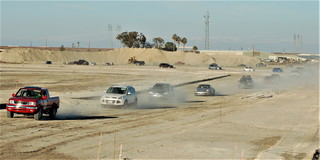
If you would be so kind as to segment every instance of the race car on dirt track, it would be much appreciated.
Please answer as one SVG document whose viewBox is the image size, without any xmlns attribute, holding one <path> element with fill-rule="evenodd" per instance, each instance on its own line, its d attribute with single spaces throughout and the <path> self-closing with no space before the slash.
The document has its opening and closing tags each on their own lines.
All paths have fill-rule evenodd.
<svg viewBox="0 0 320 160">
<path fill-rule="evenodd" d="M 120 85 L 115 85 L 110 87 L 106 90 L 105 95 L 102 96 L 100 101 L 101 105 L 105 105 L 122 106 L 126 106 L 131 104 L 136 105 L 138 101 L 137 94 L 134 87 L 130 86 Z"/>
<path fill-rule="evenodd" d="M 253 80 L 250 75 L 243 75 L 239 81 L 238 86 L 238 88 L 243 89 L 247 89 L 252 88 L 254 87 L 254 83 Z"/>
<path fill-rule="evenodd" d="M 211 85 L 207 84 L 200 84 L 195 90 L 194 92 L 195 96 L 214 96 L 215 94 L 215 90 Z"/>
<path fill-rule="evenodd" d="M 213 63 L 209 65 L 208 68 L 208 69 L 215 70 L 222 70 L 222 66 L 221 68 L 218 64 L 215 63 Z"/>
<path fill-rule="evenodd" d="M 255 69 L 251 67 L 244 67 L 244 71 L 255 71 Z"/>
<path fill-rule="evenodd" d="M 18 114 L 33 115 L 35 120 L 39 120 L 43 118 L 43 114 L 49 114 L 49 117 L 53 119 L 56 117 L 56 114 L 59 107 L 59 101 L 60 103 L 59 97 L 50 97 L 49 92 L 47 89 L 39 87 L 23 87 L 25 88 L 20 88 L 16 94 L 12 94 L 12 96 L 6 106 L 7 112 L 7 117 L 9 118 L 13 118 L 14 114 Z"/>
<path fill-rule="evenodd" d="M 174 68 L 174 66 L 170 64 L 166 63 L 160 63 L 159 66 L 159 68 Z"/>
<path fill-rule="evenodd" d="M 153 87 L 153 88 L 149 90 L 149 96 L 150 98 L 163 99 L 169 99 L 174 97 L 174 90 L 172 85 L 167 83 L 156 83 Z"/>
<path fill-rule="evenodd" d="M 274 68 L 273 67 L 272 72 L 283 72 L 283 69 L 279 68 Z"/>
</svg>

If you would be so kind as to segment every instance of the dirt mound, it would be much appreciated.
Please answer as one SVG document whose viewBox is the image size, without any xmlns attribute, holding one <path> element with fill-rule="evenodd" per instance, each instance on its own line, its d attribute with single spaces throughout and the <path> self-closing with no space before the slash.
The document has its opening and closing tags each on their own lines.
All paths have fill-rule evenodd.
<svg viewBox="0 0 320 160">
<path fill-rule="evenodd" d="M 213 57 L 219 65 L 224 66 L 238 66 L 240 64 L 246 64 L 248 66 L 256 67 L 254 66 L 261 61 L 256 58 L 255 58 L 243 55 L 231 55 L 225 54 L 227 55 L 212 55 L 212 59 Z"/>
<path fill-rule="evenodd" d="M 188 65 L 208 65 L 212 63 L 218 63 L 223 66 L 235 66 L 241 63 L 250 64 L 250 63 L 254 64 L 258 61 L 250 57 L 244 56 L 229 56 L 223 55 L 211 56 L 204 54 L 197 54 L 190 52 L 179 51 L 173 52 L 169 52 L 156 49 L 134 48 L 136 49 L 128 48 L 117 48 L 109 51 L 101 52 L 94 52 L 60 51 L 56 51 L 44 50 L 29 48 L 14 48 L 0 52 L 0 61 L 10 63 L 43 63 L 46 61 L 51 61 L 56 64 L 84 59 L 90 62 L 95 62 L 98 64 L 104 64 L 107 62 L 112 62 L 117 65 L 118 64 L 127 64 L 128 58 L 135 56 L 139 60 L 145 61 L 146 65 L 157 65 L 162 62 L 174 64 L 178 62 L 182 62 Z"/>
</svg>

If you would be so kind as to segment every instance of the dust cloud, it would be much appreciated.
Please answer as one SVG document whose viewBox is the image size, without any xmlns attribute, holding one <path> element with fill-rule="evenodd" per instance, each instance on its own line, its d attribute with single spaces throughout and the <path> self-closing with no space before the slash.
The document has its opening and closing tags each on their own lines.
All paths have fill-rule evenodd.
<svg viewBox="0 0 320 160">
<path fill-rule="evenodd" d="M 172 96 L 166 97 L 159 97 L 155 98 L 150 96 L 148 92 L 144 93 L 138 95 L 138 105 L 136 106 L 132 106 L 131 109 L 160 109 L 173 108 L 177 108 L 178 104 L 181 103 L 188 101 L 188 95 L 186 91 L 180 88 L 174 88 Z"/>
<path fill-rule="evenodd" d="M 271 73 L 270 71 L 270 75 L 273 74 L 277 74 L 279 75 L 279 79 L 275 79 L 271 82 L 270 83 L 266 83 L 264 77 L 259 78 L 256 82 L 255 84 L 255 88 L 257 89 L 261 89 L 282 90 L 288 90 L 307 87 L 316 88 L 320 89 L 319 88 L 319 64 L 308 64 L 301 66 L 297 66 L 289 68 L 285 68 L 283 73 Z"/>
</svg>

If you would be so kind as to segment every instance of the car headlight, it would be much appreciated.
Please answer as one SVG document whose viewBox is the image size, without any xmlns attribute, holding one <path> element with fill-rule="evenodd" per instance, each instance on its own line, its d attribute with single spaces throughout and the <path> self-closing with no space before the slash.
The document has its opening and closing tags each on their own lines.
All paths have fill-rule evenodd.
<svg viewBox="0 0 320 160">
<path fill-rule="evenodd" d="M 149 94 L 154 94 L 154 92 L 149 92 Z"/>
<path fill-rule="evenodd" d="M 14 100 L 9 100 L 10 105 L 11 104 L 14 104 Z"/>
<path fill-rule="evenodd" d="M 29 102 L 28 105 L 30 105 L 35 106 L 36 102 Z"/>
<path fill-rule="evenodd" d="M 124 97 L 119 97 L 116 99 L 124 99 Z"/>
</svg>

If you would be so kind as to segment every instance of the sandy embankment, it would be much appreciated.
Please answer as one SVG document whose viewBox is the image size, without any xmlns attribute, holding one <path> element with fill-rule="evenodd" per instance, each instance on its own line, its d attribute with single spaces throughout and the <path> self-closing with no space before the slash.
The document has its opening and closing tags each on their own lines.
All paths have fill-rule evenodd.
<svg viewBox="0 0 320 160">
<path fill-rule="evenodd" d="M 156 49 L 144 49 L 116 48 L 116 49 L 104 52 L 93 52 L 59 51 L 54 51 L 35 49 L 14 48 L 6 50 L 0 54 L 0 62 L 17 63 L 43 63 L 46 61 L 52 61 L 53 63 L 60 64 L 66 63 L 77 60 L 82 59 L 102 65 L 108 62 L 112 62 L 117 65 L 127 64 L 128 58 L 135 56 L 138 60 L 142 60 L 146 62 L 146 65 L 157 65 L 162 62 L 166 62 L 172 64 L 179 62 L 183 62 L 187 65 L 192 65 L 196 66 L 203 65 L 208 65 L 215 62 L 223 66 L 236 66 L 239 64 L 246 64 L 252 66 L 260 61 L 251 57 L 240 55 L 219 55 L 211 56 L 204 54 L 196 54 L 192 52 L 185 52 L 181 51 L 173 52 L 169 52 Z"/>
</svg>

